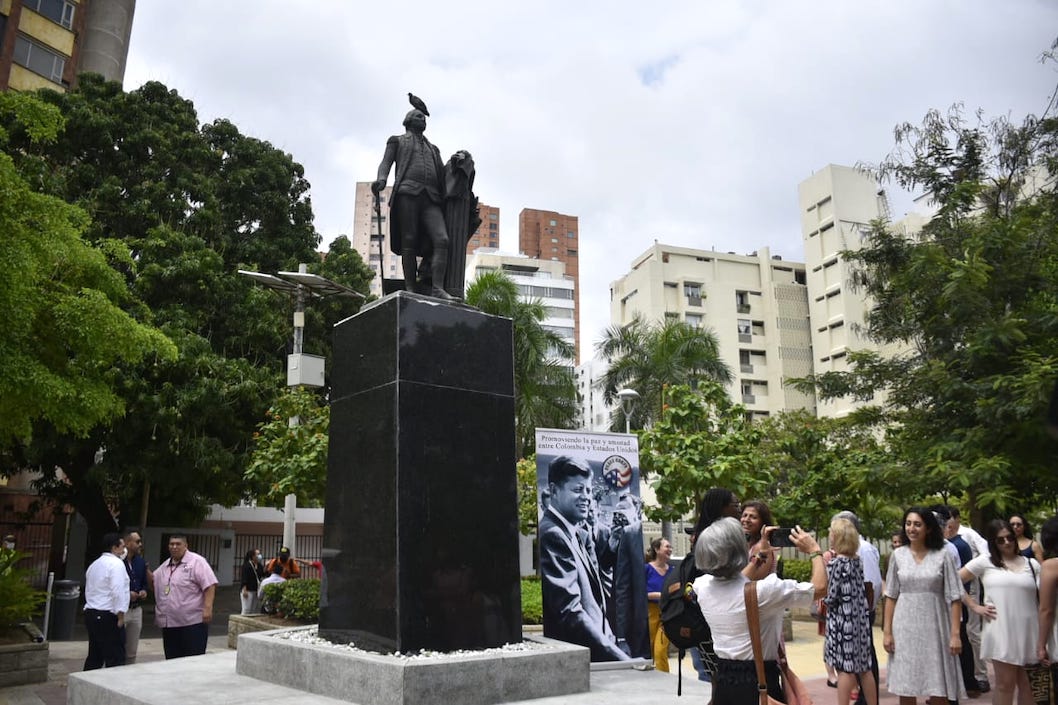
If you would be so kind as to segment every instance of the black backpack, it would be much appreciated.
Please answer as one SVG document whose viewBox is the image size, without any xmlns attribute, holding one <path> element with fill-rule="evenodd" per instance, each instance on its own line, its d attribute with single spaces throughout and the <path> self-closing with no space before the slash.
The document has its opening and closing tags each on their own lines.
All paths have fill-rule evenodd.
<svg viewBox="0 0 1058 705">
<path fill-rule="evenodd" d="M 711 631 L 691 590 L 693 581 L 702 574 L 695 567 L 693 552 L 686 555 L 679 565 L 669 570 L 664 580 L 659 602 L 659 606 L 662 629 L 669 640 L 679 650 L 678 673 L 678 695 L 682 694 L 682 662 L 686 649 L 697 648 L 700 643 L 711 641 Z"/>
</svg>

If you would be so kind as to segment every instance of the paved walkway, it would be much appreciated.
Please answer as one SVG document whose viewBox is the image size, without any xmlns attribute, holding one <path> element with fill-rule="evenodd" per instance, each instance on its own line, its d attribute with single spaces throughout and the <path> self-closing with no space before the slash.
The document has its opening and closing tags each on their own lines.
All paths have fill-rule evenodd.
<svg viewBox="0 0 1058 705">
<path fill-rule="evenodd" d="M 87 637 L 84 631 L 83 622 L 79 620 L 71 641 L 51 641 L 50 646 L 48 681 L 37 685 L 0 688 L 0 705 L 65 705 L 67 674 L 81 671 L 87 651 Z M 822 637 L 817 634 L 815 622 L 794 621 L 794 639 L 787 643 L 788 658 L 794 670 L 804 681 L 816 705 L 827 705 L 837 701 L 837 690 L 826 687 L 826 674 L 822 659 Z M 239 614 L 238 589 L 231 587 L 219 588 L 215 608 L 216 618 L 211 626 L 207 653 L 227 652 L 227 623 L 229 614 Z M 153 615 L 148 609 L 139 649 L 138 663 L 164 660 L 160 631 L 153 624 Z M 885 691 L 885 674 L 882 670 L 880 705 L 897 705 L 898 699 Z M 695 678 L 695 671 L 688 656 L 683 663 L 683 678 Z M 881 646 L 881 630 L 875 628 L 875 642 Z M 673 694 L 676 688 L 675 673 L 671 675 Z"/>
</svg>

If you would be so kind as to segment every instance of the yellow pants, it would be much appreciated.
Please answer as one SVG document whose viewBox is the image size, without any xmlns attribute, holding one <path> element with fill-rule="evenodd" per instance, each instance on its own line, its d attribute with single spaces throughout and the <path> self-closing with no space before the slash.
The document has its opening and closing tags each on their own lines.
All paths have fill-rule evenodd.
<svg viewBox="0 0 1058 705">
<path fill-rule="evenodd" d="M 649 631 L 652 653 L 655 669 L 664 672 L 669 672 L 669 663 L 668 658 L 669 642 L 661 626 L 660 609 L 658 603 L 648 602 Z"/>
</svg>

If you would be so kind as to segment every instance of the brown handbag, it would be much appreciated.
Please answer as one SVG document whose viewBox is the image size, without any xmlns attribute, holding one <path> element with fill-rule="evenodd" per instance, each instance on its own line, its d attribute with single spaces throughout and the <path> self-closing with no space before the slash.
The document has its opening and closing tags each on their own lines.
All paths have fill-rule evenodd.
<svg viewBox="0 0 1058 705">
<path fill-rule="evenodd" d="M 758 599 L 755 582 L 747 582 L 744 587 L 744 598 L 757 675 L 760 705 L 782 705 L 778 701 L 768 695 L 762 648 Z M 802 681 L 790 668 L 784 654 L 780 647 L 779 663 L 786 705 L 813 705 L 813 701 Z"/>
</svg>

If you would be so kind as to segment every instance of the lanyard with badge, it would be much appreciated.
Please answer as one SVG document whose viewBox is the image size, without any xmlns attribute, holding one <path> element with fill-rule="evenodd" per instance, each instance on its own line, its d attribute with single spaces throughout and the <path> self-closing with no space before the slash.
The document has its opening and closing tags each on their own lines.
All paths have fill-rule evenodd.
<svg viewBox="0 0 1058 705">
<path fill-rule="evenodd" d="M 171 583 L 174 571 L 181 566 L 181 562 L 179 561 L 175 563 L 170 562 L 169 569 L 168 581 L 164 590 L 164 595 L 169 595 L 171 588 Z"/>
</svg>

